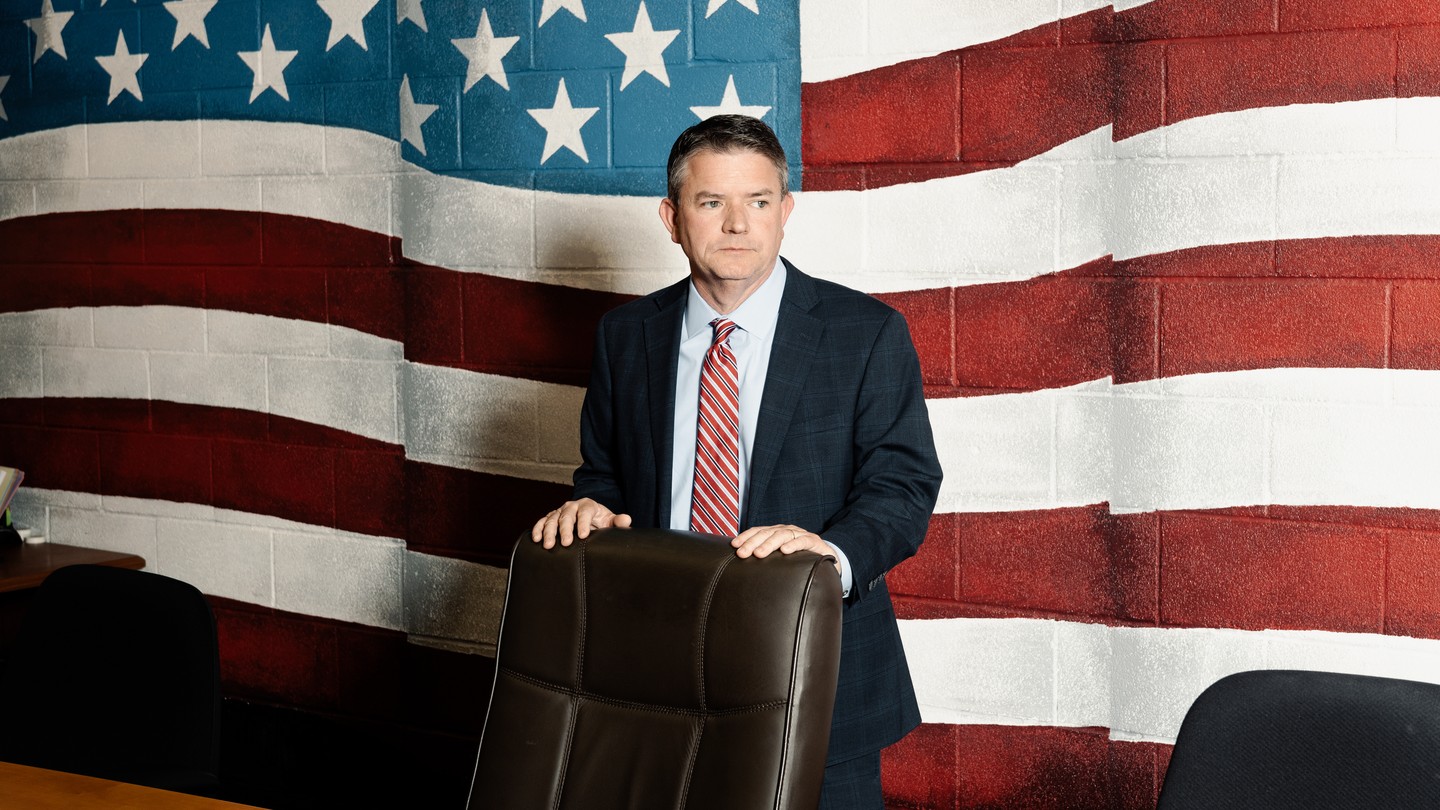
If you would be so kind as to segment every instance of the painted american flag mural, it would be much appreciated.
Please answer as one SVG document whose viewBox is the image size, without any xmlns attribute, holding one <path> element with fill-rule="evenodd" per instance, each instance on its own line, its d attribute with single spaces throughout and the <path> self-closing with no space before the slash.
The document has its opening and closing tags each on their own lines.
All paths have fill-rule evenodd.
<svg viewBox="0 0 1440 810">
<path fill-rule="evenodd" d="M 886 756 L 887 790 L 897 807 L 1152 807 L 1170 741 L 1188 702 L 1215 678 L 1240 669 L 1295 666 L 1440 680 L 1440 239 L 1440 7 L 1419 0 L 1186 2 L 773 0 L 456 2 L 435 0 L 1 1 L 0 38 L 0 461 L 28 470 L 20 517 L 58 540 L 130 550 L 216 597 L 228 688 L 330 712 L 362 705 L 360 665 L 384 668 L 376 638 L 493 644 L 509 543 L 525 524 L 566 495 L 593 322 L 604 309 L 683 275 L 685 262 L 654 219 L 666 147 L 678 128 L 717 108 L 764 116 L 803 165 L 785 255 L 807 271 L 875 293 L 905 312 L 920 350 L 946 482 L 922 553 L 891 576 L 926 725 Z"/>
</svg>

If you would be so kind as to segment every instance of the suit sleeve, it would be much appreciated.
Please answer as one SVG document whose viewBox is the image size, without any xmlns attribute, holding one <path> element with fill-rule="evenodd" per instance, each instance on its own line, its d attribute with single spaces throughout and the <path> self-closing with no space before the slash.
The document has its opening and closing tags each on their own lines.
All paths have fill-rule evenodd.
<svg viewBox="0 0 1440 810">
<path fill-rule="evenodd" d="M 918 357 L 903 316 L 893 311 L 879 330 L 864 371 L 857 397 L 853 438 L 855 445 L 855 471 L 845 504 L 822 533 L 823 539 L 842 550 L 852 566 L 853 585 L 848 600 L 862 601 L 886 572 L 915 553 L 925 536 L 942 477 L 925 400 Z"/>
<path fill-rule="evenodd" d="M 573 499 L 589 497 L 618 514 L 626 511 L 615 465 L 616 459 L 613 388 L 613 377 L 606 340 L 606 319 L 602 318 L 596 332 L 590 379 L 581 410 L 580 439 L 582 462 L 573 475 Z"/>
</svg>

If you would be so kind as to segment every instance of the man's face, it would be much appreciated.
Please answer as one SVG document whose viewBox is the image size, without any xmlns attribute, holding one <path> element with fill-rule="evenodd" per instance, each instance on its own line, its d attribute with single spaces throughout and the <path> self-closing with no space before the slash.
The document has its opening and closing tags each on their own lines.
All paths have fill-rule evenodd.
<svg viewBox="0 0 1440 810">
<path fill-rule="evenodd" d="M 663 200 L 659 212 L 675 243 L 679 244 L 690 261 L 692 276 L 698 288 L 743 291 L 742 298 L 765 281 L 775 265 L 784 233 L 783 229 L 795 202 L 791 195 L 781 195 L 781 179 L 773 162 L 758 153 L 743 151 L 724 153 L 704 150 L 691 156 L 678 201 Z"/>
</svg>

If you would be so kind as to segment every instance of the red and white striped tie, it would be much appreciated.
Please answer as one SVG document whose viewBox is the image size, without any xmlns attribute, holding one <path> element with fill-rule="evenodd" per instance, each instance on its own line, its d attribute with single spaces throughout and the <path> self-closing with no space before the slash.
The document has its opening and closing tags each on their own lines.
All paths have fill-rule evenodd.
<svg viewBox="0 0 1440 810">
<path fill-rule="evenodd" d="M 731 321 L 718 317 L 709 324 L 714 328 L 714 340 L 707 352 L 701 369 L 695 470 L 690 527 L 693 531 L 733 537 L 739 533 L 739 413 L 737 360 L 728 343 L 729 336 L 738 326 Z"/>
</svg>

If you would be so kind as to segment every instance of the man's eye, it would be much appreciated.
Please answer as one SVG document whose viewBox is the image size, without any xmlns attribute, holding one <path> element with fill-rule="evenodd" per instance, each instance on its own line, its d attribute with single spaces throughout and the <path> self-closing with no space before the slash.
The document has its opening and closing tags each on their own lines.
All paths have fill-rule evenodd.
<svg viewBox="0 0 1440 810">
<path fill-rule="evenodd" d="M 768 207 L 768 201 L 764 200 L 757 200 L 753 202 L 755 206 L 762 209 Z"/>
<path fill-rule="evenodd" d="M 713 209 L 718 208 L 720 204 L 718 200 L 708 200 L 701 203 L 702 208 Z"/>
</svg>

